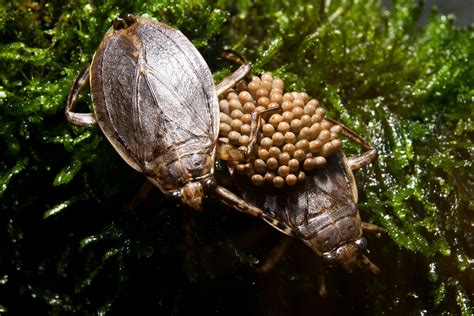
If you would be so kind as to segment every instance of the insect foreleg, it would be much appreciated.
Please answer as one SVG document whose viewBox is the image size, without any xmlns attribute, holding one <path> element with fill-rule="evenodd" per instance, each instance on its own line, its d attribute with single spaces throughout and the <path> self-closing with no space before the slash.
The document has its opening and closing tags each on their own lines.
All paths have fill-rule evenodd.
<svg viewBox="0 0 474 316">
<path fill-rule="evenodd" d="M 261 218 L 276 229 L 285 234 L 291 236 L 294 234 L 291 228 L 285 224 L 277 220 L 272 218 L 263 212 L 261 209 L 249 204 L 244 200 L 230 191 L 218 185 L 213 193 L 215 198 L 221 201 L 225 204 L 231 207 L 240 212 L 249 214 L 250 215 Z"/>
<path fill-rule="evenodd" d="M 72 111 L 76 103 L 81 92 L 86 86 L 89 81 L 90 69 L 90 65 L 86 65 L 88 66 L 80 72 L 75 80 L 71 89 L 68 96 L 67 105 L 65 111 L 66 120 L 70 123 L 75 125 L 84 127 L 88 127 L 92 126 L 96 124 L 96 120 L 93 114 L 89 113 L 77 113 Z"/>
</svg>

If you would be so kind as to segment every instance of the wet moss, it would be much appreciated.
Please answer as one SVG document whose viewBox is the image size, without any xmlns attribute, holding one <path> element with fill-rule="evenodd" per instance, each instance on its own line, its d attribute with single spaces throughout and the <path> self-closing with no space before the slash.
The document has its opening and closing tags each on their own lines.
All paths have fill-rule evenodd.
<svg viewBox="0 0 474 316">
<path fill-rule="evenodd" d="M 0 311 L 23 312 L 26 304 L 48 313 L 138 310 L 140 305 L 175 314 L 187 313 L 191 306 L 204 311 L 244 311 L 253 313 L 326 311 L 395 314 L 401 312 L 471 314 L 473 232 L 472 227 L 473 187 L 474 28 L 456 28 L 453 17 L 433 13 L 424 27 L 416 26 L 422 8 L 410 0 L 397 0 L 389 12 L 376 1 L 258 1 L 211 1 L 149 1 L 145 4 L 112 0 L 101 4 L 82 0 L 64 3 L 60 1 L 40 2 L 16 1 L 0 4 L 0 60 L 3 68 L 0 74 L 0 233 Z M 304 293 L 317 293 L 317 280 L 310 251 L 296 244 L 273 273 L 259 277 L 244 266 L 256 266 L 255 254 L 262 258 L 272 242 L 251 243 L 262 234 L 274 239 L 279 235 L 253 219 L 235 213 L 211 200 L 206 213 L 193 220 L 197 222 L 182 228 L 181 217 L 188 218 L 187 212 L 168 203 L 157 189 L 137 212 L 128 212 L 128 205 L 143 179 L 123 162 L 97 129 L 73 128 L 65 123 L 63 114 L 67 93 L 78 71 L 87 64 L 115 16 L 122 11 L 151 16 L 181 29 L 203 53 L 219 80 L 233 67 L 218 60 L 216 50 L 225 46 L 240 52 L 253 62 L 255 72 L 269 71 L 284 79 L 289 90 L 302 90 L 319 99 L 330 114 L 372 141 L 379 151 L 379 160 L 357 174 L 362 217 L 387 229 L 388 236 L 369 237 L 369 249 L 384 273 L 376 279 L 361 272 L 351 274 L 330 272 L 329 297 L 325 302 Z M 197 256 L 183 237 L 194 226 L 192 237 L 201 255 Z M 79 101 L 82 111 L 90 108 L 90 97 L 86 92 Z M 335 299 L 345 297 L 350 306 L 340 306 Z M 234 306 L 243 299 L 249 306 Z M 156 290 L 143 290 L 148 283 Z M 347 144 L 349 153 L 358 151 Z"/>
</svg>

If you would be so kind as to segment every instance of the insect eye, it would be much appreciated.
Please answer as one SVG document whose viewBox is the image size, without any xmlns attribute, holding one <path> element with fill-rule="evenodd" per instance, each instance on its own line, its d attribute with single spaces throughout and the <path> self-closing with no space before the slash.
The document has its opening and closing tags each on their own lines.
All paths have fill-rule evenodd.
<svg viewBox="0 0 474 316">
<path fill-rule="evenodd" d="M 358 248 L 362 250 L 366 250 L 367 246 L 367 242 L 365 238 L 363 237 L 362 237 L 354 242 L 358 247 Z"/>
<path fill-rule="evenodd" d="M 125 26 L 125 24 L 121 16 L 117 16 L 112 23 L 113 29 L 115 30 L 119 30 L 124 28 Z"/>
<path fill-rule="evenodd" d="M 203 189 L 206 194 L 210 194 L 211 193 L 216 189 L 217 185 L 217 183 L 215 179 L 213 178 L 209 178 L 211 179 L 207 179 L 203 184 Z"/>
<path fill-rule="evenodd" d="M 326 253 L 328 254 L 324 254 L 323 257 L 327 264 L 332 265 L 332 266 L 337 264 L 338 263 L 337 256 L 333 253 Z"/>
</svg>

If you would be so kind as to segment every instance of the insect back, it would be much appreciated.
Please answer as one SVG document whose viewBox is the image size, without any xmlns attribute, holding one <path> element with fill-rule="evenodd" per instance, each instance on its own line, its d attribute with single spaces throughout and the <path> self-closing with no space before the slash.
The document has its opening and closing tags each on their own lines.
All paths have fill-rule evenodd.
<svg viewBox="0 0 474 316">
<path fill-rule="evenodd" d="M 149 19 L 128 17 L 125 24 L 116 21 L 103 40 L 92 61 L 90 82 L 95 116 L 100 127 L 113 146 L 126 162 L 135 169 L 145 174 L 149 180 L 167 194 L 178 194 L 184 202 L 194 208 L 199 208 L 201 201 L 194 199 L 201 195 L 202 188 L 197 183 L 212 174 L 217 130 L 217 126 L 214 122 L 218 114 L 217 96 L 211 73 L 203 58 L 189 40 L 179 31 L 165 24 Z"/>
</svg>

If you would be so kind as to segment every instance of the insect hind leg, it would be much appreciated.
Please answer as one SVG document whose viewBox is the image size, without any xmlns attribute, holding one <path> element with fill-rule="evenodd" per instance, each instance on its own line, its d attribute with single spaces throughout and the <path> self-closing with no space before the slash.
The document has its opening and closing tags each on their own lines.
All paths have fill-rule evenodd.
<svg viewBox="0 0 474 316">
<path fill-rule="evenodd" d="M 342 128 L 342 134 L 350 139 L 359 145 L 368 150 L 360 155 L 348 158 L 348 163 L 351 169 L 352 170 L 356 170 L 361 168 L 369 164 L 377 158 L 377 152 L 373 145 L 366 140 L 358 134 L 343 124 L 330 118 L 325 119 L 329 121 L 334 124 L 340 125 Z"/>
</svg>

